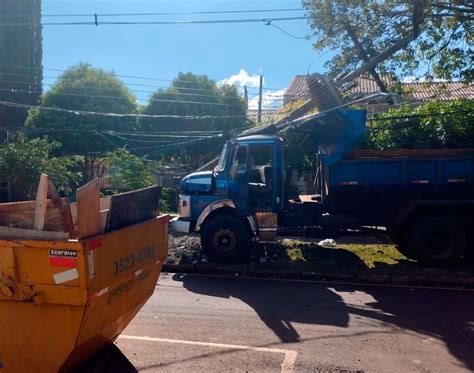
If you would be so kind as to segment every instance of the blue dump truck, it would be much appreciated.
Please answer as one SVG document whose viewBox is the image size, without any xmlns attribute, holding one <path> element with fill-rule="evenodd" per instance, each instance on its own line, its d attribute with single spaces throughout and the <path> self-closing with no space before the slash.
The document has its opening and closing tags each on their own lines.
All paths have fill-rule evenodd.
<svg viewBox="0 0 474 373">
<path fill-rule="evenodd" d="M 275 239 L 276 235 L 288 232 L 303 234 L 319 232 L 321 237 L 336 237 L 346 231 L 361 231 L 376 228 L 384 230 L 404 254 L 428 265 L 447 265 L 474 254 L 474 149 L 450 149 L 383 151 L 355 150 L 355 143 L 365 132 L 366 112 L 361 110 L 340 108 L 297 119 L 286 125 L 292 130 L 314 136 L 318 145 L 314 151 L 317 162 L 316 194 L 285 200 L 285 145 L 274 125 L 259 131 L 267 134 L 244 136 L 229 140 L 223 148 L 219 161 L 213 171 L 196 172 L 186 176 L 180 185 L 179 216 L 173 223 L 176 230 L 183 232 L 196 232 L 200 234 L 203 248 L 211 260 L 228 262 L 245 260 L 249 255 L 254 242 L 267 242 Z"/>
</svg>

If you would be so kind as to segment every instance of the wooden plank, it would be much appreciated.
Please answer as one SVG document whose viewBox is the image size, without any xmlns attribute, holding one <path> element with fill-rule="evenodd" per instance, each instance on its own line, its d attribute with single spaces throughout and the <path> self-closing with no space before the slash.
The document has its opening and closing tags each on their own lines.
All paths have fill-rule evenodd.
<svg viewBox="0 0 474 373">
<path fill-rule="evenodd" d="M 29 229 L 34 229 L 34 225 L 35 201 L 28 201 L 24 202 L 18 202 L 14 203 L 0 204 L 0 225 L 20 228 Z M 46 212 L 44 226 L 44 230 L 49 231 L 68 231 L 65 226 L 63 217 L 61 213 L 54 205 L 52 201 L 47 200 L 46 207 Z M 63 205 L 68 205 L 69 203 L 65 197 L 62 200 Z"/>
<path fill-rule="evenodd" d="M 48 181 L 49 179 L 47 175 L 42 173 L 40 179 L 36 195 L 35 205 L 34 224 L 34 230 L 43 230 L 45 220 L 47 203 L 48 185 Z"/>
<path fill-rule="evenodd" d="M 105 228 L 106 233 L 123 227 L 141 222 L 156 217 L 158 214 L 158 205 L 161 193 L 161 186 L 153 186 L 126 193 L 119 194 L 112 196 L 110 208 L 107 221 Z"/>
<path fill-rule="evenodd" d="M 111 201 L 111 197 L 106 197 L 104 198 L 100 198 L 100 210 L 108 210 L 110 209 Z"/>
<path fill-rule="evenodd" d="M 50 178 L 48 181 L 48 198 L 50 198 L 54 205 L 61 213 L 63 220 L 64 230 L 69 232 L 71 238 L 75 238 L 76 236 L 70 206 L 69 201 L 66 199 L 63 200 L 60 196 L 54 183 Z"/>
<path fill-rule="evenodd" d="M 69 233 L 65 232 L 59 232 L 41 231 L 28 229 L 5 227 L 0 225 L 0 238 L 5 238 L 27 240 L 60 240 L 64 241 L 69 239 Z"/>
<path fill-rule="evenodd" d="M 76 191 L 77 209 L 78 235 L 79 239 L 99 234 L 102 230 L 100 214 L 100 183 L 98 178 L 93 180 Z"/>
</svg>

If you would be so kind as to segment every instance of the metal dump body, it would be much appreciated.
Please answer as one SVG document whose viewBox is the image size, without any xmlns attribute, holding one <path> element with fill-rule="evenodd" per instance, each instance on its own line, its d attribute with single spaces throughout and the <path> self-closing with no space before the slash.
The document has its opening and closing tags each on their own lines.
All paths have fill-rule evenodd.
<svg viewBox="0 0 474 373">
<path fill-rule="evenodd" d="M 53 241 L 27 240 L 0 240 L 0 368 L 2 372 L 43 372 L 66 371 L 79 365 L 108 344 L 114 341 L 152 294 L 168 251 L 167 229 L 169 217 L 165 215 L 83 240 Z"/>
<path fill-rule="evenodd" d="M 363 158 L 344 160 L 332 165 L 329 172 L 329 184 L 331 188 L 335 188 L 347 186 L 384 186 L 409 187 L 422 184 L 428 187 L 449 187 L 454 184 L 474 184 L 474 151 L 472 155 L 460 154 L 459 156 L 411 157 Z"/>
<path fill-rule="evenodd" d="M 334 212 L 347 215 L 355 216 L 360 225 L 378 225 L 385 226 L 390 225 L 403 206 L 414 201 L 427 200 L 433 201 L 474 199 L 474 149 L 447 150 L 413 150 L 391 151 L 358 151 L 345 159 L 326 168 L 328 197 Z"/>
</svg>

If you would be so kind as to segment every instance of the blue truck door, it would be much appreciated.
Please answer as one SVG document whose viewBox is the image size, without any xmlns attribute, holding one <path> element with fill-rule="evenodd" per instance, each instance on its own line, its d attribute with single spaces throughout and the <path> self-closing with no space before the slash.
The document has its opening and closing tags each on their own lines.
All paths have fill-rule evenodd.
<svg viewBox="0 0 474 373">
<path fill-rule="evenodd" d="M 246 215 L 249 208 L 248 201 L 248 182 L 249 178 L 248 165 L 248 147 L 240 145 L 236 147 L 231 163 L 229 175 L 229 196 L 239 210 L 243 210 Z"/>
</svg>

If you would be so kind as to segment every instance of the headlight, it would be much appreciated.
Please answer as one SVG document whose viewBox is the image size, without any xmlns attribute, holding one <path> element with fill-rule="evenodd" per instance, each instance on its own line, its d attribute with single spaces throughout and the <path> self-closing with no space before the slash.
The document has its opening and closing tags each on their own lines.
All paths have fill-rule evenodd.
<svg viewBox="0 0 474 373">
<path fill-rule="evenodd" d="M 191 216 L 191 208 L 190 204 L 191 200 L 191 196 L 183 195 L 179 195 L 179 211 L 178 211 L 181 218 L 190 218 Z"/>
</svg>

